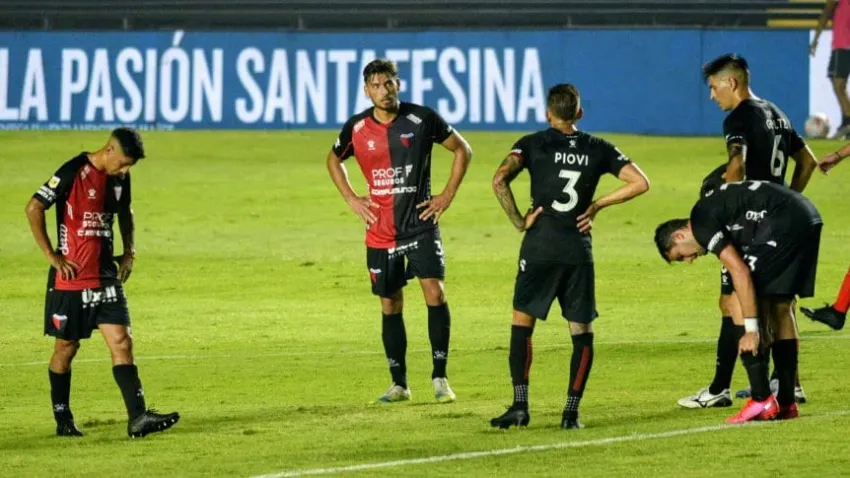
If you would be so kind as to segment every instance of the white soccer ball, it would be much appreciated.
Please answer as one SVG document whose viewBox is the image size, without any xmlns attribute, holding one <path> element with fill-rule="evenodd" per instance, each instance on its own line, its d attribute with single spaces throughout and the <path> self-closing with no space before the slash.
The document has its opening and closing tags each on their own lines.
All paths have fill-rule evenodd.
<svg viewBox="0 0 850 478">
<path fill-rule="evenodd" d="M 826 138 L 830 131 L 830 126 L 829 119 L 825 113 L 816 113 L 811 115 L 810 115 L 805 124 L 805 132 L 808 138 Z"/>
</svg>

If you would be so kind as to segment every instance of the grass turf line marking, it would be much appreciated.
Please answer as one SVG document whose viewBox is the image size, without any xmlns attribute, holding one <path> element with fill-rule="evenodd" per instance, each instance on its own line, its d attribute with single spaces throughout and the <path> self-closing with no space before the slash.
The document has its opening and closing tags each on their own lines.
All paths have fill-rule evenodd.
<svg viewBox="0 0 850 478">
<path fill-rule="evenodd" d="M 655 433 L 627 435 L 582 441 L 563 442 L 550 444 L 523 446 L 518 446 L 513 448 L 495 449 L 471 452 L 465 452 L 419 458 L 369 463 L 337 467 L 294 470 L 255 476 L 252 478 L 279 478 L 329 474 L 363 471 L 404 466 L 464 460 L 521 453 L 549 451 L 554 450 L 616 444 L 626 442 L 660 439 L 735 429 L 739 429 L 743 427 L 764 426 L 777 422 L 751 422 L 744 425 L 732 425 L 726 424 L 668 431 Z M 821 414 L 806 416 L 802 419 L 826 418 L 850 415 L 850 410 L 841 410 Z"/>
<path fill-rule="evenodd" d="M 183 354 L 152 356 L 138 356 L 134 358 L 138 361 L 157 360 L 204 360 L 218 358 L 242 358 L 246 359 L 263 358 L 286 357 L 349 355 L 385 355 L 383 350 L 329 350 L 325 351 L 294 351 L 253 354 Z M 716 343 L 717 338 L 688 338 L 684 339 L 630 340 L 593 341 L 595 346 L 622 345 L 622 346 L 633 345 L 686 344 Z M 801 336 L 800 341 L 827 341 L 850 340 L 850 335 L 842 334 L 840 335 L 829 335 Z M 0 363 L 0 368 L 9 367 L 21 367 L 47 365 L 47 360 L 13 363 Z M 450 352 L 483 352 L 500 350 L 493 347 L 486 347 L 482 348 L 452 348 Z M 558 343 L 560 344 L 535 345 L 535 349 L 555 349 L 572 347 L 572 343 Z M 109 357 L 102 358 L 82 359 L 75 359 L 73 363 L 88 363 L 111 362 Z M 409 349 L 407 353 L 430 353 L 431 349 Z M 505 346 L 504 351 L 508 351 Z"/>
</svg>

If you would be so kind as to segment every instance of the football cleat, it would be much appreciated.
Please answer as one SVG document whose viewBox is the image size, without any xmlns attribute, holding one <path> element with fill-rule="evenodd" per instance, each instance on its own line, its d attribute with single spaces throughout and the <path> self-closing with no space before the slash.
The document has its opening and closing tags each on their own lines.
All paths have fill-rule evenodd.
<svg viewBox="0 0 850 478">
<path fill-rule="evenodd" d="M 807 401 L 807 397 L 802 387 L 802 386 L 797 385 L 795 388 L 795 402 L 799 404 L 805 404 Z"/>
<path fill-rule="evenodd" d="M 377 399 L 376 403 L 391 403 L 411 400 L 412 396 L 411 392 L 409 388 L 405 388 L 393 383 L 389 389 L 382 396 Z"/>
<path fill-rule="evenodd" d="M 732 405 L 732 400 L 730 390 L 726 389 L 715 395 L 710 392 L 708 387 L 702 389 L 695 394 L 678 400 L 678 405 L 682 407 L 691 409 L 715 407 L 728 407 Z"/>
<path fill-rule="evenodd" d="M 85 435 L 77 427 L 73 419 L 57 422 L 57 427 L 56 432 L 57 436 L 74 437 L 81 437 Z"/>
<path fill-rule="evenodd" d="M 846 319 L 846 315 L 839 312 L 830 305 L 826 305 L 826 306 L 816 309 L 805 307 L 800 307 L 800 310 L 808 317 L 814 321 L 822 323 L 835 330 L 841 330 L 844 326 Z"/>
<path fill-rule="evenodd" d="M 799 416 L 799 406 L 795 403 L 787 406 L 780 405 L 778 414 L 774 417 L 778 420 L 783 420 L 794 419 Z"/>
<path fill-rule="evenodd" d="M 149 434 L 164 431 L 172 427 L 178 422 L 180 418 L 179 414 L 175 412 L 166 414 L 160 414 L 153 410 L 147 410 L 142 414 L 135 418 L 130 420 L 128 424 L 128 435 L 132 438 L 137 438 L 144 437 Z"/>
<path fill-rule="evenodd" d="M 450 403 L 456 401 L 456 396 L 449 385 L 447 378 L 434 378 L 432 381 L 432 385 L 434 389 L 436 401 L 440 403 Z"/>
<path fill-rule="evenodd" d="M 571 417 L 566 413 L 562 414 L 561 429 L 581 429 L 585 427 L 578 419 L 576 414 L 575 418 Z"/>
<path fill-rule="evenodd" d="M 491 427 L 497 427 L 501 429 L 507 429 L 512 426 L 525 427 L 530 423 L 530 415 L 527 406 L 519 406 L 514 404 L 501 416 L 491 419 L 490 423 Z"/>
<path fill-rule="evenodd" d="M 759 402 L 749 398 L 743 408 L 735 415 L 727 419 L 725 423 L 734 424 L 743 423 L 756 420 L 771 420 L 779 413 L 779 406 L 774 396 L 770 395 L 766 400 Z"/>
</svg>

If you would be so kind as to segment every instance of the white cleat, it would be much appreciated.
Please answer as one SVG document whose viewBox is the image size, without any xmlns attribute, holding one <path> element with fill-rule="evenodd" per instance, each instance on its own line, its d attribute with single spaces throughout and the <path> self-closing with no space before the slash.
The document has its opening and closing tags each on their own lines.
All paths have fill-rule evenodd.
<svg viewBox="0 0 850 478">
<path fill-rule="evenodd" d="M 394 383 L 381 397 L 376 400 L 377 403 L 391 403 L 411 400 L 412 396 L 411 392 L 408 388 L 404 388 Z"/>
<path fill-rule="evenodd" d="M 440 403 L 450 403 L 456 401 L 456 396 L 449 385 L 447 378 L 434 378 L 432 381 L 432 385 L 434 389 L 436 401 Z"/>
<path fill-rule="evenodd" d="M 707 387 L 702 389 L 694 395 L 680 399 L 677 403 L 682 407 L 692 409 L 716 407 L 727 407 L 732 405 L 732 400 L 730 390 L 726 389 L 717 395 L 710 393 L 709 388 Z"/>
</svg>

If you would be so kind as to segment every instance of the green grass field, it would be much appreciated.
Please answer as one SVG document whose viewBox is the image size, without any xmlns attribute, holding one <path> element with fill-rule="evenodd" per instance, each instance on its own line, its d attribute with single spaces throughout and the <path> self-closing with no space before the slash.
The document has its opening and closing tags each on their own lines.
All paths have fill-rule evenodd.
<svg viewBox="0 0 850 478">
<path fill-rule="evenodd" d="M 512 288 L 521 236 L 512 229 L 489 188 L 492 174 L 518 135 L 510 133 L 467 133 L 475 155 L 462 189 L 441 223 L 448 262 L 447 294 L 453 317 L 449 378 L 459 400 L 455 404 L 436 405 L 431 390 L 426 308 L 415 282 L 406 289 L 409 379 L 414 401 L 390 406 L 370 405 L 390 384 L 381 343 L 379 301 L 370 294 L 361 225 L 336 192 L 325 171 L 324 158 L 337 133 L 323 132 L 210 132 L 146 133 L 148 156 L 133 172 L 138 254 L 134 273 L 126 287 L 134 326 L 135 348 L 149 407 L 182 413 L 182 421 L 172 430 L 140 440 L 128 440 L 123 402 L 111 374 L 108 351 L 98 333 L 83 344 L 74 366 L 72 406 L 84 439 L 55 438 L 46 368 L 53 342 L 41 335 L 46 262 L 34 244 L 23 211 L 26 201 L 61 163 L 81 150 L 98 148 L 106 138 L 103 132 L 0 133 L 0 452 L 1 476 L 245 476 L 369 465 L 366 469 L 335 470 L 341 475 L 575 476 L 839 476 L 850 473 L 850 459 L 843 450 L 850 419 L 849 336 L 801 318 L 801 379 L 810 399 L 796 421 L 733 427 L 721 425 L 737 409 L 681 410 L 674 401 L 707 385 L 713 371 L 715 341 L 719 329 L 717 260 L 707 256 L 693 265 L 666 266 L 655 250 L 651 234 L 662 219 L 686 216 L 697 196 L 699 180 L 726 157 L 721 138 L 664 138 L 604 135 L 640 164 L 652 181 L 651 191 L 634 201 L 599 213 L 594 230 L 597 285 L 596 359 L 582 406 L 583 430 L 566 432 L 557 427 L 567 387 L 571 346 L 568 329 L 557 309 L 537 328 L 530 397 L 533 422 L 526 430 L 493 431 L 487 422 L 511 402 L 508 350 Z M 841 165 L 827 177 L 817 173 L 806 190 L 825 218 L 816 298 L 802 301 L 803 306 L 832 302 L 850 262 L 849 165 Z M 451 156 L 435 148 L 435 186 L 445 184 Z M 388 462 L 470 452 L 487 452 L 401 465 Z M 522 176 L 515 189 L 522 208 L 527 202 L 527 176 Z M 812 142 L 817 156 L 837 148 L 837 142 Z M 744 388 L 747 379 L 739 365 L 732 387 Z M 361 176 L 352 160 L 348 169 L 363 192 Z M 611 190 L 618 182 L 608 177 L 598 191 Z"/>
</svg>

